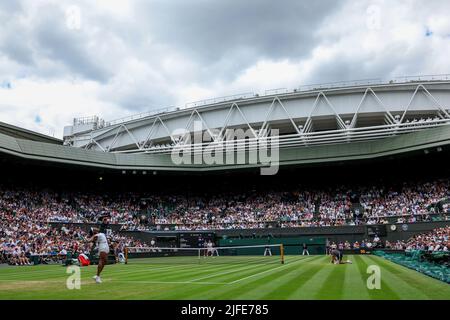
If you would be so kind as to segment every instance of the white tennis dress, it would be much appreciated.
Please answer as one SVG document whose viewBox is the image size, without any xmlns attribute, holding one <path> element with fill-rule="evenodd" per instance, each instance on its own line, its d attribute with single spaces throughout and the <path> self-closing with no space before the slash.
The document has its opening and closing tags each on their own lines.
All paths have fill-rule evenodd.
<svg viewBox="0 0 450 320">
<path fill-rule="evenodd" d="M 97 246 L 99 253 L 102 252 L 110 253 L 109 252 L 109 247 L 106 236 L 104 233 L 98 233 L 97 236 Z"/>
</svg>

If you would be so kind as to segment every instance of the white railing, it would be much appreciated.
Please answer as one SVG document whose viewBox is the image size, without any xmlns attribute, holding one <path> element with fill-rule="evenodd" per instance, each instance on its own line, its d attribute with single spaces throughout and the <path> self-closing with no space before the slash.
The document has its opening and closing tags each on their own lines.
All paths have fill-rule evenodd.
<svg viewBox="0 0 450 320">
<path fill-rule="evenodd" d="M 200 106 L 208 105 L 213 104 L 225 102 L 236 100 L 240 100 L 247 99 L 255 97 L 255 93 L 251 92 L 245 92 L 247 93 L 243 93 L 232 95 L 219 97 L 201 100 L 188 103 L 186 103 L 185 107 L 188 108 L 192 108 Z"/>
<path fill-rule="evenodd" d="M 174 106 L 162 108 L 125 117 L 106 122 L 104 126 L 106 127 L 121 124 L 130 121 L 137 120 L 161 114 L 208 105 L 219 103 L 249 99 L 260 97 L 277 95 L 282 94 L 289 94 L 293 93 L 331 89 L 364 86 L 370 86 L 388 84 L 397 84 L 413 82 L 436 81 L 450 81 L 450 74 L 440 74 L 438 75 L 431 75 L 409 76 L 396 77 L 390 80 L 383 80 L 378 78 L 347 81 L 302 85 L 296 88 L 290 90 L 286 88 L 269 89 L 262 95 L 257 93 L 249 92 L 238 94 L 207 99 L 186 103 L 185 106 Z"/>
<path fill-rule="evenodd" d="M 134 120 L 138 120 L 144 118 L 160 114 L 164 114 L 164 113 L 177 111 L 181 109 L 182 109 L 182 107 L 178 107 L 172 106 L 174 107 L 169 107 L 157 109 L 150 111 L 137 114 L 121 118 L 106 122 L 105 124 L 106 128 L 107 126 L 111 126 L 123 123 Z"/>
<path fill-rule="evenodd" d="M 427 120 L 423 119 L 415 122 L 391 124 L 360 128 L 351 128 L 327 131 L 303 133 L 298 133 L 286 135 L 278 136 L 278 147 L 283 148 L 343 143 L 372 140 L 390 137 L 445 125 L 450 125 L 450 119 L 431 119 Z M 260 143 L 270 143 L 273 137 L 260 137 L 238 140 L 226 140 L 215 142 L 208 142 L 193 144 L 186 146 L 193 152 L 191 154 L 202 153 L 206 147 L 218 146 L 224 150 L 243 151 L 248 151 L 257 150 Z M 153 146 L 146 148 L 122 151 L 118 151 L 115 153 L 135 153 L 170 154 L 176 145 L 170 144 Z"/>
<path fill-rule="evenodd" d="M 265 90 L 265 96 L 272 95 L 285 94 L 289 93 L 289 90 L 286 88 L 276 88 L 278 89 L 273 89 Z"/>
<path fill-rule="evenodd" d="M 395 77 L 396 81 L 401 83 L 408 82 L 413 82 L 432 81 L 446 81 L 450 80 L 450 74 L 440 74 L 438 75 L 429 75 L 411 76 L 407 76 Z"/>
<path fill-rule="evenodd" d="M 362 79 L 360 80 L 344 81 L 325 83 L 315 84 L 303 85 L 298 87 L 296 91 L 294 88 L 293 92 L 300 91 L 302 92 L 307 91 L 312 91 L 328 89 L 339 88 L 359 86 L 365 86 L 378 85 L 389 82 L 383 82 L 383 79 Z"/>
</svg>

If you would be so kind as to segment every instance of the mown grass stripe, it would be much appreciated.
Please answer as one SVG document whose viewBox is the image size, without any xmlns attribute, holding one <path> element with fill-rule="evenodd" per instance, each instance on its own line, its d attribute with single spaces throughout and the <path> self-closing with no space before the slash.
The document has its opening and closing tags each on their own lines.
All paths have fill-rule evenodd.
<svg viewBox="0 0 450 320">
<path fill-rule="evenodd" d="M 340 298 L 343 300 L 351 299 L 356 300 L 369 300 L 370 297 L 366 283 L 366 279 L 363 277 L 358 268 L 358 264 L 355 260 L 354 256 L 349 256 L 348 259 L 352 261 L 352 264 L 348 264 L 345 273 L 344 290 L 343 288 L 342 294 Z M 356 295 L 355 297 L 355 293 L 359 293 Z"/>
<path fill-rule="evenodd" d="M 380 299 L 381 297 L 379 290 L 373 289 L 369 289 L 367 286 L 367 280 L 369 276 L 367 272 L 367 268 L 368 266 L 366 262 L 359 255 L 355 255 L 354 254 L 353 259 L 358 270 L 359 276 L 360 274 L 361 281 L 363 284 L 363 288 L 356 292 L 363 292 L 368 295 L 371 299 Z M 388 290 L 387 287 L 386 290 Z"/>
<path fill-rule="evenodd" d="M 286 287 L 281 288 L 280 292 L 283 299 L 300 299 L 305 298 L 305 293 L 302 289 L 306 283 L 315 277 L 318 272 L 323 268 L 320 267 L 325 259 L 321 255 L 321 258 L 317 259 L 314 264 L 310 264 L 303 266 L 304 270 L 299 274 L 289 283 L 288 283 Z M 273 290 L 274 296 L 278 296 L 278 294 L 274 294 L 278 291 Z"/>
<path fill-rule="evenodd" d="M 43 274 L 43 275 L 47 274 L 51 274 L 60 271 L 58 270 L 63 270 L 61 266 L 58 268 L 47 270 L 34 270 L 30 269 L 33 268 L 31 265 L 29 270 L 26 266 L 27 270 L 23 269 L 19 272 L 10 273 L 6 273 L 0 272 L 0 278 L 6 278 L 25 277 L 27 276 L 32 277 L 34 276 Z M 21 267 L 16 267 L 19 268 Z"/>
<path fill-rule="evenodd" d="M 220 292 L 209 292 L 209 295 L 214 299 L 238 299 L 245 295 L 249 299 L 258 299 L 258 297 L 248 295 L 248 292 L 253 291 L 253 292 L 257 291 L 259 296 L 263 295 L 265 293 L 260 288 L 262 285 L 270 283 L 284 274 L 292 270 L 296 269 L 300 265 L 308 261 L 304 259 L 299 259 L 290 262 L 285 265 L 281 268 L 275 270 L 273 269 L 269 272 L 246 280 L 238 283 L 221 288 Z"/>
<path fill-rule="evenodd" d="M 227 279 L 230 285 L 233 285 L 238 283 L 247 281 L 254 277 L 260 277 L 266 273 L 272 272 L 275 270 L 288 268 L 290 265 L 304 260 L 303 258 L 298 259 L 290 259 L 288 263 L 284 264 L 262 264 L 261 266 L 250 269 L 248 273 L 244 273 L 238 274 L 233 275 Z"/>
<path fill-rule="evenodd" d="M 227 274 L 231 274 L 237 272 L 245 272 L 246 270 L 250 270 L 255 268 L 253 265 L 237 264 L 235 265 L 230 265 L 210 266 L 199 270 L 199 268 L 191 266 L 191 269 L 185 268 L 176 274 L 168 278 L 173 279 L 178 279 L 176 278 L 187 280 L 195 280 L 196 278 L 211 277 L 220 277 L 223 273 Z M 187 275 L 193 275 L 196 277 L 192 278 L 187 279 Z"/>
<path fill-rule="evenodd" d="M 358 255 L 354 255 L 353 258 L 358 268 L 359 273 L 361 280 L 365 285 L 365 289 L 364 291 L 368 294 L 370 298 L 376 300 L 395 299 L 399 299 L 399 296 L 395 294 L 395 292 L 389 287 L 385 281 L 383 283 L 383 278 L 381 278 L 381 290 L 375 289 L 369 289 L 367 286 L 367 280 L 370 275 L 366 272 L 369 265 L 362 257 Z"/>
<path fill-rule="evenodd" d="M 180 291 L 174 292 L 175 296 L 171 295 L 166 295 L 162 298 L 187 299 L 197 299 L 196 295 L 200 292 L 204 295 L 209 296 L 209 290 L 216 290 L 228 285 L 216 285 L 214 286 L 207 286 L 203 287 L 191 286 L 186 286 Z M 216 278 L 209 280 L 212 281 L 223 282 L 227 282 L 232 278 L 236 276 L 233 274 L 230 274 L 219 277 L 221 278 Z M 253 272 L 255 272 L 250 269 L 242 273 L 237 274 L 247 274 Z M 268 267 L 263 265 L 259 267 L 259 269 Z"/>
<path fill-rule="evenodd" d="M 212 271 L 216 271 L 225 270 L 226 266 L 220 268 L 220 269 L 208 267 L 209 268 L 200 268 L 191 266 L 191 268 L 184 268 L 182 269 L 178 267 L 169 270 L 165 269 L 161 270 L 149 268 L 145 268 L 130 273 L 126 273 L 128 279 L 143 280 L 171 280 L 175 281 L 180 279 L 185 280 L 187 276 L 198 277 Z M 123 277 L 123 274 L 118 273 L 118 276 Z M 106 272 L 105 277 L 109 275 Z"/>
<path fill-rule="evenodd" d="M 369 255 L 365 255 L 360 257 L 365 265 L 366 271 L 368 266 L 377 266 L 380 268 L 381 284 L 381 289 L 373 289 L 374 294 L 378 294 L 377 299 L 389 300 L 406 299 L 411 299 L 411 289 L 415 290 L 402 280 L 397 278 L 390 272 L 385 268 L 378 263 L 378 261 L 373 261 Z M 366 278 L 372 275 L 371 274 L 367 274 Z M 426 298 L 424 295 L 422 298 Z"/>
<path fill-rule="evenodd" d="M 206 279 L 226 277 L 229 275 L 234 275 L 239 272 L 251 270 L 254 271 L 256 267 L 252 266 L 245 266 L 247 267 L 233 268 L 227 268 L 227 271 L 223 271 L 212 273 L 199 278 L 193 279 L 190 281 L 201 281 Z"/>
<path fill-rule="evenodd" d="M 65 270 L 61 270 L 58 272 L 54 272 L 35 274 L 15 275 L 13 276 L 3 277 L 0 279 L 13 280 L 28 280 L 26 279 L 35 280 L 39 280 L 55 278 L 60 278 L 65 276 Z"/>
<path fill-rule="evenodd" d="M 399 299 L 430 299 L 426 295 L 421 292 L 421 290 L 418 290 L 405 281 L 405 279 L 397 277 L 394 273 L 377 259 L 375 260 L 368 256 L 364 256 L 363 259 L 366 260 L 369 265 L 375 265 L 379 267 L 381 272 L 381 277 L 382 281 L 381 286 L 381 290 L 385 290 L 384 289 L 383 285 L 388 284 L 392 290 L 396 292 Z"/>
<path fill-rule="evenodd" d="M 209 279 L 209 281 L 214 282 L 229 282 L 229 279 L 233 279 L 237 276 L 240 276 L 252 273 L 256 271 L 261 270 L 268 268 L 268 265 L 264 264 L 255 268 L 253 265 L 249 266 L 242 267 L 242 265 L 234 265 L 229 267 L 232 269 L 237 272 L 233 272 L 229 274 L 217 276 L 214 278 Z M 188 284 L 173 292 L 167 294 L 163 294 L 160 296 L 161 298 L 180 299 L 187 299 L 197 292 L 200 291 L 204 291 L 206 287 L 192 286 Z M 214 286 L 204 285 L 212 288 L 218 288 L 219 284 Z M 235 269 L 243 269 L 238 272 Z"/>
<path fill-rule="evenodd" d="M 306 280 L 315 274 L 319 270 L 316 265 L 309 263 L 312 261 L 319 260 L 319 257 L 315 256 L 310 259 L 306 260 L 305 263 L 300 264 L 297 268 L 292 269 L 292 271 L 286 273 L 281 277 L 275 280 L 276 285 L 272 286 L 271 283 L 266 283 L 264 288 L 265 294 L 260 299 L 266 299 L 268 300 L 273 299 L 274 295 L 278 299 L 287 299 L 293 291 L 299 289 Z"/>
<path fill-rule="evenodd" d="M 112 266 L 106 266 L 103 273 L 103 277 L 106 279 L 117 277 L 131 279 L 149 280 L 166 279 L 176 279 L 182 277 L 179 273 L 197 275 L 217 269 L 210 266 L 202 266 L 202 267 L 190 265 L 191 269 L 187 271 L 184 267 L 182 272 L 180 272 L 181 266 L 177 265 L 166 266 L 158 265 L 147 265 L 137 268 L 135 267 L 130 270 L 128 265 L 116 265 Z M 95 274 L 97 268 L 86 271 L 91 275 Z M 226 269 L 226 266 L 222 267 Z"/>
<path fill-rule="evenodd" d="M 303 283 L 290 293 L 289 299 L 313 299 L 316 291 L 317 293 L 317 289 L 323 286 L 328 275 L 332 269 L 327 268 L 330 264 L 330 260 L 329 256 L 321 256 L 320 260 L 314 261 L 317 268 L 317 272 L 312 272 L 309 278 L 305 278 Z"/>
<path fill-rule="evenodd" d="M 367 257 L 373 264 L 377 264 L 382 268 L 382 272 L 387 273 L 392 275 L 392 278 L 396 280 L 396 285 L 405 288 L 401 290 L 406 299 L 450 299 L 450 289 L 447 284 L 422 274 L 416 271 L 391 262 L 380 257 Z"/>
<path fill-rule="evenodd" d="M 267 264 L 267 260 L 261 260 L 259 256 L 249 260 L 248 264 L 242 264 L 246 259 L 233 260 L 231 256 L 227 261 L 235 263 L 218 264 L 172 263 L 143 263 L 139 265 L 109 265 L 105 267 L 104 282 L 100 285 L 95 284 L 91 277 L 96 272 L 96 266 L 82 268 L 82 290 L 68 290 L 66 287 L 67 271 L 60 266 L 50 265 L 30 267 L 9 267 L 0 268 L 0 299 L 263 299 L 398 299 L 429 298 L 450 299 L 450 286 L 446 284 L 395 264 L 377 257 L 357 256 L 349 257 L 356 262 L 352 265 L 338 266 L 331 265 L 328 256 L 286 256 L 286 265 L 277 269 L 281 265 L 275 264 Z M 368 290 L 366 283 L 368 275 L 366 271 L 367 265 L 378 264 L 382 271 L 382 290 Z M 232 284 L 219 284 L 240 280 Z M 205 276 L 206 280 L 197 280 Z M 165 282 L 164 278 L 173 279 Z M 193 280 L 199 282 L 188 283 Z"/>
<path fill-rule="evenodd" d="M 230 285 L 234 285 L 238 283 L 248 281 L 249 279 L 262 277 L 264 274 L 274 272 L 274 271 L 279 269 L 290 270 L 290 266 L 299 262 L 302 262 L 306 260 L 305 258 L 298 258 L 296 259 L 290 259 L 290 262 L 287 264 L 268 265 L 267 268 L 259 270 L 255 269 L 254 268 L 253 272 L 247 275 L 241 274 L 242 275 L 237 275 L 236 279 L 230 280 L 229 283 Z"/>
<path fill-rule="evenodd" d="M 347 264 L 334 265 L 330 263 L 327 267 L 326 265 L 325 268 L 329 268 L 331 270 L 323 283 L 322 287 L 318 288 L 318 292 L 314 295 L 315 299 L 335 299 L 333 300 L 341 299 L 343 293 L 345 277 L 346 276 Z"/>
</svg>

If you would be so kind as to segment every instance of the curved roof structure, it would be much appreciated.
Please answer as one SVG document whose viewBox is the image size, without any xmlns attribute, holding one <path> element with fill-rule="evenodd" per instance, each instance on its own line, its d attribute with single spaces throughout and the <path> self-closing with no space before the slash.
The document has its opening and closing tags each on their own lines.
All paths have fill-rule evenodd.
<svg viewBox="0 0 450 320">
<path fill-rule="evenodd" d="M 267 161 L 247 161 L 261 151 L 276 150 L 277 154 L 276 163 L 281 166 L 376 158 L 429 149 L 441 151 L 450 147 L 450 79 L 433 79 L 407 79 L 403 82 L 371 82 L 346 85 L 318 85 L 291 91 L 281 90 L 269 91 L 264 95 L 245 94 L 193 103 L 184 108 L 180 108 L 135 116 L 110 122 L 104 122 L 97 117 L 74 120 L 73 125 L 65 128 L 64 145 L 58 145 L 60 141 L 23 130 L 13 130 L 14 134 L 0 131 L 0 152 L 27 159 L 111 169 L 187 171 L 204 171 L 259 167 L 266 167 Z M 199 154 L 203 157 L 199 162 L 175 161 L 174 154 L 196 158 Z M 223 153 L 227 161 L 206 161 L 204 155 L 209 153 L 209 159 Z M 244 135 L 233 135 L 240 130 Z"/>
<path fill-rule="evenodd" d="M 59 139 L 45 135 L 32 131 L 9 124 L 0 121 L 0 133 L 11 136 L 16 138 L 47 143 L 57 144 L 62 145 L 63 141 Z"/>
<path fill-rule="evenodd" d="M 0 154 L 7 154 L 24 159 L 44 161 L 52 163 L 58 163 L 93 167 L 105 169 L 130 170 L 153 170 L 176 171 L 210 171 L 257 167 L 263 167 L 263 164 L 242 163 L 205 165 L 201 164 L 174 164 L 169 154 L 151 154 L 147 153 L 129 154 L 106 152 L 85 149 L 20 139 L 5 135 L 0 133 Z M 387 138 L 368 141 L 350 142 L 343 144 L 304 146 L 280 149 L 279 162 L 280 166 L 355 160 L 369 159 L 381 157 L 401 155 L 410 152 L 425 150 L 441 151 L 450 148 L 450 126 L 440 126 Z"/>
<path fill-rule="evenodd" d="M 210 143 L 226 143 L 228 131 L 239 129 L 245 131 L 245 137 L 240 140 L 256 143 L 275 135 L 279 141 L 280 148 L 295 148 L 305 146 L 326 145 L 382 139 L 450 124 L 450 79 L 438 80 L 433 79 L 428 81 L 414 79 L 403 82 L 391 82 L 385 83 L 375 82 L 361 83 L 345 86 L 313 86 L 290 91 L 284 90 L 268 91 L 264 96 L 248 94 L 233 96 L 229 99 L 224 98 L 191 104 L 186 108 L 177 108 L 153 114 L 142 114 L 102 124 L 98 121 L 75 123 L 65 129 L 64 143 L 74 147 L 105 152 L 167 154 L 184 142 L 183 135 L 192 137 L 196 134 L 203 134 L 203 140 L 194 142 L 194 146 L 204 150 Z"/>
</svg>

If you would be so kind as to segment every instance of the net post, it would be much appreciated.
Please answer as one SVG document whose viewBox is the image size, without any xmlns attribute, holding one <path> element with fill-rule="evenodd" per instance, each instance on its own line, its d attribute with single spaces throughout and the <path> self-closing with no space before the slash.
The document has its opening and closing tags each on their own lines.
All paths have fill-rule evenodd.
<svg viewBox="0 0 450 320">
<path fill-rule="evenodd" d="M 284 256 L 284 247 L 282 243 L 280 246 L 280 247 L 281 264 L 284 264 L 285 263 Z"/>
<path fill-rule="evenodd" d="M 128 262 L 128 247 L 125 247 L 125 251 L 124 249 L 125 253 L 125 264 L 129 263 Z"/>
</svg>

